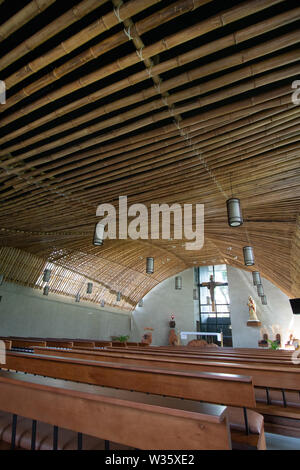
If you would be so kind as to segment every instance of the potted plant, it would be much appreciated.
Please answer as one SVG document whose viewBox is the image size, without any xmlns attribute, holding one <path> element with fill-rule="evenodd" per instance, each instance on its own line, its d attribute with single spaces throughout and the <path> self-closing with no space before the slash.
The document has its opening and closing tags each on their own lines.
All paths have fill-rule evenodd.
<svg viewBox="0 0 300 470">
<path fill-rule="evenodd" d="M 129 339 L 129 335 L 122 335 L 120 336 L 113 336 L 112 339 L 114 341 L 125 342 Z"/>
<path fill-rule="evenodd" d="M 279 345 L 277 340 L 273 341 L 268 339 L 269 340 L 267 340 L 270 345 L 270 348 L 274 350 L 275 350 L 279 349 Z"/>
</svg>

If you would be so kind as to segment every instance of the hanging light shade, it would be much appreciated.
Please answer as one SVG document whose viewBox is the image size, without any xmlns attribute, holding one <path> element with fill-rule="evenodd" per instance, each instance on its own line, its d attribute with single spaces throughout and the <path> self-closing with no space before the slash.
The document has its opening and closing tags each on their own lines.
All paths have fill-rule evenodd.
<svg viewBox="0 0 300 470">
<path fill-rule="evenodd" d="M 254 271 L 252 272 L 253 282 L 254 286 L 256 286 L 262 283 L 261 281 L 261 277 L 259 272 L 258 271 Z"/>
<path fill-rule="evenodd" d="M 264 296 L 261 296 L 261 301 L 263 305 L 267 305 L 267 299 L 266 295 L 262 295 Z"/>
<path fill-rule="evenodd" d="M 96 225 L 95 230 L 93 243 L 95 246 L 99 246 L 103 245 L 104 239 L 104 225 L 99 222 Z"/>
<path fill-rule="evenodd" d="M 198 300 L 198 289 L 194 288 L 193 291 L 193 300 Z"/>
<path fill-rule="evenodd" d="M 237 198 L 231 198 L 226 201 L 227 207 L 228 222 L 229 226 L 234 227 L 241 226 L 243 223 L 242 212 L 241 214 L 240 200 Z"/>
<path fill-rule="evenodd" d="M 253 249 L 251 246 L 245 246 L 243 249 L 244 258 L 244 262 L 246 266 L 251 266 L 255 264 L 254 260 L 254 256 Z"/>
<path fill-rule="evenodd" d="M 80 302 L 80 295 L 81 294 L 77 293 L 75 298 L 75 302 Z"/>
<path fill-rule="evenodd" d="M 263 286 L 264 285 L 261 284 L 257 285 L 257 290 L 258 296 L 262 297 L 263 295 L 264 297 L 264 291 Z"/>
<path fill-rule="evenodd" d="M 117 292 L 117 296 L 116 299 L 118 303 L 121 299 L 121 292 Z"/>
<path fill-rule="evenodd" d="M 49 269 L 45 269 L 44 271 L 43 278 L 43 282 L 49 282 L 51 275 L 51 270 Z"/>
<path fill-rule="evenodd" d="M 176 276 L 175 279 L 175 289 L 177 290 L 181 290 L 182 288 L 182 277 L 180 276 Z"/>
<path fill-rule="evenodd" d="M 143 299 L 140 299 L 139 304 L 138 302 L 138 307 L 143 307 Z"/>
<path fill-rule="evenodd" d="M 89 282 L 87 285 L 87 294 L 91 294 L 92 292 L 93 287 L 93 283 Z"/>
<path fill-rule="evenodd" d="M 44 285 L 43 294 L 44 295 L 46 295 L 47 296 L 49 292 L 49 287 L 47 284 L 45 287 Z"/>
<path fill-rule="evenodd" d="M 4 275 L 0 274 L 0 285 L 2 285 L 4 279 Z"/>
<path fill-rule="evenodd" d="M 100 303 L 101 307 L 103 307 L 105 306 L 105 300 L 101 300 L 101 305 Z"/>
<path fill-rule="evenodd" d="M 154 258 L 152 257 L 147 257 L 146 262 L 146 273 L 149 274 L 153 274 L 154 272 Z"/>
</svg>

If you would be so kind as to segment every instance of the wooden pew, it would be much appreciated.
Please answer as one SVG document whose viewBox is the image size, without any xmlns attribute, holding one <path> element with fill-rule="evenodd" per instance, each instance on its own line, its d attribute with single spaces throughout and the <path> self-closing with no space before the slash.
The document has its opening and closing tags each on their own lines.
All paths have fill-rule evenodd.
<svg viewBox="0 0 300 470">
<path fill-rule="evenodd" d="M 95 348 L 95 342 L 91 341 L 79 340 L 72 340 L 73 342 L 74 347 L 83 347 L 83 348 L 87 347 L 91 348 Z"/>
<path fill-rule="evenodd" d="M 46 347 L 52 347 L 67 348 L 71 348 L 75 345 L 74 344 L 72 341 L 68 341 L 52 340 L 46 340 Z"/>
<path fill-rule="evenodd" d="M 45 347 L 46 345 L 46 341 L 34 340 L 24 340 L 12 339 L 12 348 L 29 349 L 30 349 L 34 346 L 41 346 Z"/>
<path fill-rule="evenodd" d="M 264 415 L 267 423 L 266 429 L 280 433 L 284 422 L 285 432 L 300 438 L 300 402 L 298 393 L 300 389 L 300 366 L 292 366 L 278 365 L 256 362 L 246 363 L 218 362 L 214 360 L 204 360 L 200 357 L 181 354 L 175 357 L 164 352 L 160 355 L 156 352 L 151 354 L 150 349 L 146 351 L 124 351 L 107 349 L 104 351 L 78 351 L 74 350 L 64 353 L 65 357 L 83 358 L 104 361 L 112 361 L 116 363 L 125 363 L 137 365 L 148 364 L 152 367 L 165 368 L 171 370 L 190 370 L 197 371 L 201 370 L 219 372 L 233 373 L 252 376 L 256 391 L 257 403 L 253 409 Z M 56 350 L 51 351 L 41 348 L 35 348 L 36 353 L 58 355 Z"/>
<path fill-rule="evenodd" d="M 268 350 L 261 352 L 256 349 L 244 351 L 237 350 L 235 351 L 229 351 L 224 348 L 214 349 L 216 348 L 209 348 L 201 347 L 203 348 L 191 347 L 182 347 L 178 346 L 174 347 L 156 347 L 150 346 L 149 349 L 153 352 L 165 353 L 174 354 L 188 354 L 186 355 L 194 354 L 219 355 L 229 357 L 243 357 L 258 358 L 275 359 L 290 360 L 294 351 L 276 350 L 277 351 Z M 130 347 L 131 350 L 135 350 L 135 347 Z"/>
<path fill-rule="evenodd" d="M 112 346 L 112 342 L 110 341 L 100 341 L 96 340 L 94 341 L 96 349 L 98 347 L 107 347 Z"/>
<path fill-rule="evenodd" d="M 4 341 L 6 350 L 10 350 L 12 346 L 12 341 L 8 340 L 2 340 Z"/>
<path fill-rule="evenodd" d="M 255 354 L 248 354 L 244 355 L 234 354 L 230 354 L 218 352 L 209 352 L 195 348 L 191 351 L 186 351 L 182 349 L 177 349 L 177 347 L 172 350 L 164 348 L 162 349 L 154 348 L 150 347 L 146 350 L 142 350 L 134 347 L 127 348 L 128 353 L 141 353 L 165 356 L 168 357 L 201 357 L 209 359 L 212 358 L 218 361 L 223 361 L 240 362 L 238 361 L 247 362 L 245 361 L 251 362 L 254 360 L 269 363 L 272 361 L 276 364 L 278 361 L 283 364 L 287 364 L 293 365 L 292 354 L 288 356 L 274 355 L 259 356 Z M 111 352 L 118 352 L 118 348 L 108 347 Z"/>
<path fill-rule="evenodd" d="M 40 377 L 31 377 L 20 374 L 8 372 L 0 372 L 0 404 L 1 410 L 11 413 L 15 416 L 20 415 L 34 420 L 48 423 L 56 427 L 62 427 L 110 441 L 114 441 L 140 449 L 186 449 L 227 450 L 231 449 L 231 443 L 226 410 L 225 406 L 211 405 L 171 398 L 165 398 L 120 390 L 115 390 Z M 13 435 L 13 439 L 17 430 L 17 426 Z"/>
<path fill-rule="evenodd" d="M 168 370 L 155 367 L 131 365 L 123 363 L 106 362 L 69 358 L 63 357 L 65 351 L 57 351 L 57 356 L 50 356 L 12 352 L 7 352 L 5 368 L 35 374 L 93 384 L 164 395 L 201 401 L 209 401 L 213 403 L 236 406 L 255 407 L 255 400 L 253 386 L 251 378 L 244 376 L 224 374 L 205 373 L 197 371 L 175 370 Z"/>
<path fill-rule="evenodd" d="M 150 393 L 170 396 L 225 405 L 231 405 L 229 409 L 230 421 L 234 428 L 232 432 L 235 448 L 250 448 L 265 449 L 265 441 L 262 415 L 245 410 L 255 406 L 254 390 L 251 378 L 224 374 L 217 374 L 193 372 L 188 372 L 180 370 L 164 370 L 152 367 L 143 367 L 103 362 L 69 359 L 57 356 L 47 356 L 17 353 L 11 353 L 7 358 L 7 368 L 52 377 L 62 378 L 75 381 Z M 56 354 L 60 354 L 64 351 L 60 350 Z"/>
<path fill-rule="evenodd" d="M 293 363 L 291 357 L 286 358 L 282 359 L 280 358 L 266 357 L 248 356 L 230 355 L 228 356 L 224 354 L 208 354 L 205 352 L 195 351 L 192 353 L 186 354 L 182 351 L 177 351 L 173 353 L 166 350 L 161 351 L 161 352 L 157 350 L 153 351 L 151 347 L 144 351 L 146 355 L 147 354 L 157 355 L 162 357 L 175 358 L 185 357 L 196 358 L 200 358 L 206 360 L 210 360 L 222 362 L 229 362 L 254 363 L 260 362 L 260 363 L 284 365 L 284 364 L 288 365 L 292 367 L 294 366 L 299 368 L 299 365 Z M 134 354 L 140 354 L 140 350 L 136 348 L 126 348 L 126 352 Z M 119 352 L 119 348 L 110 347 L 106 349 L 113 353 L 114 352 L 118 354 Z M 92 352 L 95 348 L 81 348 L 85 350 Z"/>
<path fill-rule="evenodd" d="M 112 347 L 119 348 L 126 348 L 127 346 L 126 342 L 116 341 L 112 341 Z"/>
</svg>

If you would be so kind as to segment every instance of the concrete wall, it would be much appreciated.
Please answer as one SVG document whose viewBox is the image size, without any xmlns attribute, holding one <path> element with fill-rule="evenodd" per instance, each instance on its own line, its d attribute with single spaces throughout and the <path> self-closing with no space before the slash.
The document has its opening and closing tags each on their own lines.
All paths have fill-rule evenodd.
<svg viewBox="0 0 300 470">
<path fill-rule="evenodd" d="M 125 335 L 130 333 L 130 314 L 117 309 L 97 306 L 93 303 L 82 301 L 76 304 L 74 299 L 60 295 L 50 294 L 44 297 L 42 291 L 21 286 L 10 283 L 3 283 L 0 287 L 0 294 L 2 298 L 0 304 L 0 336 L 14 336 L 61 337 L 92 339 L 108 339 L 112 336 Z"/>
<path fill-rule="evenodd" d="M 228 266 L 228 278 L 231 308 L 231 318 L 233 342 L 233 347 L 258 347 L 258 342 L 262 335 L 261 328 L 247 327 L 247 321 L 249 318 L 249 310 L 247 304 L 249 295 L 251 295 L 256 304 L 257 312 L 257 316 L 262 323 L 262 327 L 268 334 L 270 339 L 275 339 L 276 333 L 280 333 L 282 338 L 282 345 L 286 342 L 291 332 L 298 338 L 300 338 L 300 315 L 293 315 L 289 302 L 289 298 L 269 281 L 262 278 L 262 281 L 268 304 L 263 306 L 260 299 L 257 294 L 257 290 L 252 281 L 252 274 L 244 270 L 241 270 Z"/>
<path fill-rule="evenodd" d="M 154 328 L 152 335 L 153 338 L 152 345 L 168 345 L 168 340 L 170 328 L 168 322 L 172 313 L 174 313 L 176 322 L 176 329 L 179 331 L 195 331 L 193 294 L 194 276 L 193 267 L 179 274 L 182 278 L 182 290 L 175 290 L 175 276 L 164 281 L 151 290 L 144 298 L 144 303 L 143 307 L 138 307 L 134 310 L 132 320 L 133 326 L 132 335 L 133 341 L 140 341 L 144 333 L 144 327 L 150 327 Z"/>
<path fill-rule="evenodd" d="M 113 336 L 130 334 L 130 341 L 140 341 L 144 333 L 144 327 L 154 327 L 152 345 L 168 345 L 170 315 L 174 313 L 176 321 L 176 330 L 181 331 L 195 331 L 198 314 L 193 305 L 198 303 L 193 300 L 194 274 L 193 268 L 181 272 L 182 280 L 182 290 L 175 290 L 175 276 L 164 281 L 145 296 L 143 307 L 136 307 L 132 314 L 114 308 L 95 306 L 95 304 L 83 301 L 77 303 L 71 298 L 50 293 L 47 297 L 43 295 L 41 290 L 27 288 L 10 283 L 4 283 L 0 288 L 0 295 L 2 299 L 0 303 L 0 336 L 7 336 L 11 335 L 22 336 L 74 337 L 101 339 L 109 339 Z M 247 303 L 250 294 L 256 302 L 258 318 L 262 321 L 262 326 L 269 331 L 269 336 L 273 338 L 278 331 L 285 342 L 291 332 L 300 339 L 300 316 L 292 314 L 288 297 L 270 282 L 263 279 L 264 289 L 268 299 L 268 306 L 263 306 L 253 285 L 251 273 L 228 266 L 228 277 L 231 306 L 231 317 L 233 341 L 233 347 L 257 347 L 261 335 L 260 328 L 253 328 L 246 325 L 249 315 Z M 271 332 L 271 327 L 275 327 L 275 334 Z"/>
</svg>

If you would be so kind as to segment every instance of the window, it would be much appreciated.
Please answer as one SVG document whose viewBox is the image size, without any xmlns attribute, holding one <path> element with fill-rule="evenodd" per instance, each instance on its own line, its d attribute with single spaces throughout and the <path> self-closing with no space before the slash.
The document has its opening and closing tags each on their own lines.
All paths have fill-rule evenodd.
<svg viewBox="0 0 300 470">
<path fill-rule="evenodd" d="M 232 346 L 232 337 L 230 313 L 230 303 L 227 273 L 227 269 L 226 265 L 217 265 L 215 266 L 203 266 L 196 268 L 196 281 L 198 290 L 199 308 L 199 321 L 197 321 L 197 331 L 206 332 L 223 332 L 224 346 Z M 213 280 L 217 285 L 213 286 L 206 286 Z M 211 293 L 212 292 L 215 305 L 215 309 L 213 309 Z M 214 338 L 208 336 L 208 341 L 215 340 Z"/>
</svg>

